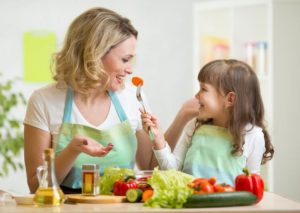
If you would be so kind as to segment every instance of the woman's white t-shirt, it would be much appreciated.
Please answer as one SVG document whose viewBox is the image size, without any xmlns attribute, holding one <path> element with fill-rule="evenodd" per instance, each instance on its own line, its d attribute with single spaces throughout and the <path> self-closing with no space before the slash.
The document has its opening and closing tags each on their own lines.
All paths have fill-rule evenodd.
<svg viewBox="0 0 300 213">
<path fill-rule="evenodd" d="M 63 117 L 66 97 L 67 89 L 57 88 L 56 83 L 53 83 L 34 91 L 29 99 L 27 107 L 26 115 L 24 120 L 24 124 L 30 125 L 48 132 L 52 135 L 52 141 L 55 145 L 60 127 L 63 121 Z M 136 87 L 126 84 L 123 90 L 116 92 L 116 94 L 123 109 L 131 125 L 133 132 L 143 129 L 142 127 L 139 109 L 141 106 L 136 97 Z M 112 103 L 109 112 L 105 121 L 98 126 L 95 126 L 86 121 L 73 101 L 71 116 L 71 123 L 81 124 L 101 130 L 107 129 L 121 122 L 120 120 L 113 104 Z M 145 104 L 147 105 L 147 101 L 144 95 L 142 93 Z"/>
</svg>

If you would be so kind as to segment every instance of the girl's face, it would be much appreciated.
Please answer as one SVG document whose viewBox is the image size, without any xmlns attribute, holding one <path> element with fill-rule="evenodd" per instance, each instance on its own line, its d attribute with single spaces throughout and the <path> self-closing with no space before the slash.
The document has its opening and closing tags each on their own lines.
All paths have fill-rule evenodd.
<svg viewBox="0 0 300 213">
<path fill-rule="evenodd" d="M 135 56 L 136 45 L 137 39 L 133 36 L 131 36 L 131 37 L 119 44 L 115 47 L 110 50 L 104 57 L 103 55 L 102 61 L 104 68 L 106 71 L 110 76 L 111 81 L 111 85 L 110 90 L 115 91 L 120 90 L 124 84 L 125 77 L 128 75 L 132 74 L 132 61 L 134 56 Z"/>
<path fill-rule="evenodd" d="M 225 127 L 228 120 L 227 118 L 228 116 L 225 103 L 226 103 L 226 99 L 225 95 L 220 94 L 211 84 L 201 82 L 200 85 L 200 89 L 198 93 L 197 92 L 196 97 L 199 101 L 199 115 L 198 115 L 201 120 L 205 120 L 212 119 L 214 125 L 223 126 Z"/>
</svg>

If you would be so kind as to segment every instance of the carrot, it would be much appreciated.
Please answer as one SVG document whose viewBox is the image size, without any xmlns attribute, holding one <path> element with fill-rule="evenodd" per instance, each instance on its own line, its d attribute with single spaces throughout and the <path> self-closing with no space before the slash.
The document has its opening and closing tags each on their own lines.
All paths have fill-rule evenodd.
<svg viewBox="0 0 300 213">
<path fill-rule="evenodd" d="M 142 79 L 139 77 L 133 77 L 132 79 L 132 83 L 136 86 L 142 86 L 143 84 L 143 79 Z"/>
<path fill-rule="evenodd" d="M 145 202 L 152 197 L 153 193 L 153 190 L 151 189 L 147 189 L 149 190 L 145 190 L 142 195 L 142 201 Z"/>
</svg>

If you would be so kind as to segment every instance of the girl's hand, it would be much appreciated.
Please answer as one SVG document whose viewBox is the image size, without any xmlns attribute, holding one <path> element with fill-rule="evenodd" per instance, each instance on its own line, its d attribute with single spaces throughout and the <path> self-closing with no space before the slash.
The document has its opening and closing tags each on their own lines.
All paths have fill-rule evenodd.
<svg viewBox="0 0 300 213">
<path fill-rule="evenodd" d="M 151 114 L 147 113 L 145 113 L 143 109 L 140 109 L 143 128 L 144 132 L 148 132 L 150 128 L 154 135 L 154 140 L 155 148 L 159 149 L 164 147 L 165 143 L 165 141 L 163 133 L 161 129 L 160 123 L 158 118 L 155 116 Z"/>
<path fill-rule="evenodd" d="M 103 157 L 107 155 L 113 148 L 113 144 L 111 143 L 110 143 L 105 147 L 96 141 L 88 137 L 78 135 L 74 137 L 69 145 L 71 149 L 77 152 L 83 152 L 94 157 Z"/>
</svg>

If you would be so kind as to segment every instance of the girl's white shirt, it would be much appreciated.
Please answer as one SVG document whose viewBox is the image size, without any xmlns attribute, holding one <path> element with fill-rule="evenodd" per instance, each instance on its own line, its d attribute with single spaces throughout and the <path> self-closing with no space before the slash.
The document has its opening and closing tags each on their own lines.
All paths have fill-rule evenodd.
<svg viewBox="0 0 300 213">
<path fill-rule="evenodd" d="M 24 123 L 25 124 L 41 129 L 52 134 L 52 144 L 56 144 L 57 138 L 61 124 L 62 124 L 65 104 L 67 89 L 58 89 L 55 82 L 39 89 L 35 90 L 29 99 Z M 139 109 L 141 106 L 136 97 L 136 87 L 129 84 L 126 84 L 123 90 L 116 92 L 118 99 L 124 110 L 132 127 L 132 131 L 134 132 L 142 129 L 142 126 Z M 119 123 L 120 120 L 113 104 L 111 104 L 106 120 L 98 126 L 95 126 L 89 123 L 82 115 L 73 100 L 71 116 L 71 123 L 81 124 L 101 130 L 107 129 Z M 147 100 L 144 94 L 142 93 L 143 98 L 147 108 L 149 109 Z"/>
<path fill-rule="evenodd" d="M 193 133 L 195 126 L 196 119 L 194 119 L 188 123 L 184 130 L 183 135 L 181 139 L 177 144 L 172 154 L 170 147 L 167 142 L 166 145 L 163 149 L 157 150 L 153 149 L 155 155 L 157 159 L 161 169 L 173 169 L 182 170 L 183 165 L 187 151 L 191 142 L 190 137 Z M 243 166 L 248 168 L 249 172 L 259 174 L 260 172 L 260 167 L 262 158 L 265 151 L 265 144 L 264 135 L 261 128 L 257 126 L 253 126 L 249 123 L 246 127 L 245 143 L 243 146 L 243 154 L 246 158 L 246 165 Z"/>
</svg>

